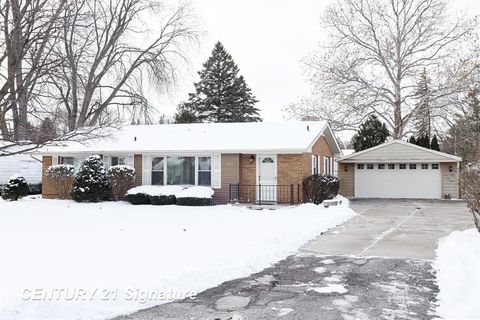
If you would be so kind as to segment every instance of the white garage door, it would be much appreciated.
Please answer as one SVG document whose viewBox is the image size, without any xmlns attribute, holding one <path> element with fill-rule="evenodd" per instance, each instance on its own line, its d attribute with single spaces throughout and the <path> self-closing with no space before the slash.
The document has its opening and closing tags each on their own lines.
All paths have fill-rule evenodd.
<svg viewBox="0 0 480 320">
<path fill-rule="evenodd" d="M 404 198 L 437 199 L 441 198 L 441 176 L 439 164 L 423 164 L 419 163 L 413 164 L 356 164 L 355 173 L 355 197 L 362 198 Z"/>
</svg>

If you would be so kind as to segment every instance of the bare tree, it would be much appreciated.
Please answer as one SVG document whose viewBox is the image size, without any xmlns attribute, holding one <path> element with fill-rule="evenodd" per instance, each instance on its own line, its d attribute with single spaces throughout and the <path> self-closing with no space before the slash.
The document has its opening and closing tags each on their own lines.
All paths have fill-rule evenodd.
<svg viewBox="0 0 480 320">
<path fill-rule="evenodd" d="M 182 47 L 188 42 L 196 38 L 196 31 L 192 26 L 188 4 L 183 3 L 177 8 L 170 10 L 163 1 L 137 0 L 120 0 L 116 1 L 98 0 L 77 0 L 66 6 L 62 14 L 63 21 L 60 44 L 56 48 L 55 54 L 64 62 L 58 67 L 51 70 L 49 82 L 57 90 L 52 92 L 51 98 L 55 98 L 59 108 L 65 111 L 67 116 L 68 130 L 73 130 L 86 126 L 107 125 L 123 119 L 121 115 L 124 110 L 135 118 L 150 119 L 151 106 L 143 93 L 143 79 L 151 79 L 157 88 L 161 88 L 175 78 L 175 62 L 185 58 L 185 51 Z M 152 11 L 155 15 L 155 20 L 160 30 L 149 30 L 142 20 Z"/>
<path fill-rule="evenodd" d="M 301 117 L 313 114 L 330 121 L 337 129 L 355 129 L 364 118 L 371 114 L 377 114 L 390 128 L 394 138 L 403 138 L 415 109 L 415 88 L 417 79 L 423 70 L 439 70 L 448 58 L 448 49 L 465 37 L 474 29 L 476 22 L 466 19 L 452 19 L 447 15 L 446 2 L 438 0 L 340 0 L 326 9 L 323 20 L 329 33 L 329 41 L 304 61 L 307 75 L 314 88 L 314 99 L 306 99 L 287 108 L 291 116 Z M 436 90 L 439 96 L 445 95 L 449 91 L 442 87 Z M 450 81 L 439 81 L 439 85 L 450 85 Z"/>
</svg>

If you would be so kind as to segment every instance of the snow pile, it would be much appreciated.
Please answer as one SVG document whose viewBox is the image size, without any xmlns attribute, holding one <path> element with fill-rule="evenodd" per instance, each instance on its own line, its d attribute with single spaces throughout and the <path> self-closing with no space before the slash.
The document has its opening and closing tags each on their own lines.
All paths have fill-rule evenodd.
<svg viewBox="0 0 480 320">
<path fill-rule="evenodd" d="M 208 187 L 200 186 L 193 186 L 195 187 L 190 187 L 179 192 L 175 194 L 177 198 L 212 198 L 214 194 L 214 190 Z"/>
<path fill-rule="evenodd" d="M 131 195 L 136 194 L 144 194 L 152 196 L 168 196 L 175 195 L 181 191 L 185 189 L 185 187 L 181 186 L 162 186 L 146 185 L 142 185 L 144 186 L 140 186 L 127 190 L 127 194 Z"/>
<path fill-rule="evenodd" d="M 27 199 L 15 203 L 0 201 L 0 316 L 1 320 L 24 319 L 93 319 L 105 319 L 172 300 L 171 291 L 180 299 L 189 292 L 199 292 L 228 280 L 258 272 L 293 253 L 304 243 L 331 228 L 356 215 L 346 204 L 328 208 L 309 204 L 281 209 L 259 211 L 231 205 L 204 207 L 165 206 L 160 212 L 157 206 L 134 207 L 124 202 L 81 203 L 65 200 Z M 34 294 L 38 288 L 40 295 L 50 295 L 36 300 Z M 70 291 L 52 295 L 54 289 Z M 72 298 L 83 290 L 87 294 Z"/>
<path fill-rule="evenodd" d="M 449 236 L 440 239 L 438 247 L 436 251 L 437 256 L 434 265 L 439 288 L 437 312 L 439 316 L 446 320 L 465 319 L 480 319 L 480 307 L 478 291 L 480 288 L 480 235 L 476 229 L 452 232 Z"/>
</svg>

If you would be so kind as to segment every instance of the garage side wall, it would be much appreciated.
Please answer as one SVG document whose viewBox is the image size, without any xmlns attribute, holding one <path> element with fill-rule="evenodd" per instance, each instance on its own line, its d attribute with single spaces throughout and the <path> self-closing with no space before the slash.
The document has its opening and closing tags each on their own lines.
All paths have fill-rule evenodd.
<svg viewBox="0 0 480 320">
<path fill-rule="evenodd" d="M 355 183 L 355 164 L 351 163 L 339 163 L 338 174 L 340 181 L 340 194 L 346 197 L 354 197 Z"/>
<path fill-rule="evenodd" d="M 453 162 L 451 163 L 441 163 L 440 166 L 441 171 L 442 189 L 442 197 L 449 194 L 451 198 L 455 199 L 459 199 L 459 170 L 458 163 Z M 450 166 L 452 170 L 450 173 Z"/>
</svg>

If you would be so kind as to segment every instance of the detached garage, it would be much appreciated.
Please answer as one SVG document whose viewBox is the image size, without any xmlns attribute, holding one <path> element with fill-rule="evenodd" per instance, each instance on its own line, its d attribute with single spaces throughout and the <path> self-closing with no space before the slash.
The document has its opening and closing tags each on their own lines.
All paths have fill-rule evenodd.
<svg viewBox="0 0 480 320">
<path fill-rule="evenodd" d="M 407 198 L 426 199 L 459 198 L 459 164 L 461 158 L 448 154 L 428 149 L 400 140 L 393 140 L 380 145 L 342 158 L 338 160 L 339 164 L 338 174 L 340 179 L 340 193 L 346 196 L 360 198 Z"/>
</svg>

